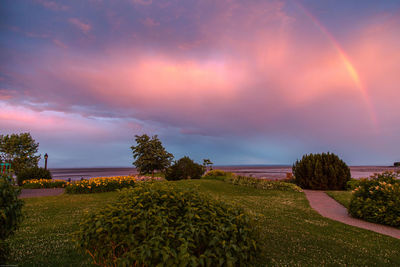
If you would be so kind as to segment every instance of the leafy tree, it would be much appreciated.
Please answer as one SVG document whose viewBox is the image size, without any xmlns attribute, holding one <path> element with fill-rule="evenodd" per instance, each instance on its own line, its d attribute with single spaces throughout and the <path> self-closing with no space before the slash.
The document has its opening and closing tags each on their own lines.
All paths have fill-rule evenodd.
<svg viewBox="0 0 400 267">
<path fill-rule="evenodd" d="M 210 165 L 210 170 L 212 170 L 213 161 L 212 163 L 210 159 L 203 159 L 203 165 L 207 171 L 207 169 Z"/>
<path fill-rule="evenodd" d="M 36 167 L 41 157 L 40 155 L 35 155 L 38 151 L 39 144 L 31 137 L 30 133 L 19 133 L 21 134 L 0 135 L 0 155 L 1 161 L 7 161 L 11 162 L 12 168 L 15 172 L 17 174 L 25 168 Z"/>
<path fill-rule="evenodd" d="M 166 170 L 165 178 L 168 180 L 172 180 L 193 179 L 200 179 L 202 175 L 203 175 L 205 170 L 204 166 L 201 165 L 196 163 L 191 159 L 189 157 L 185 156 L 177 161 L 170 167 Z"/>
<path fill-rule="evenodd" d="M 140 135 L 135 135 L 136 146 L 131 146 L 134 160 L 133 164 L 138 170 L 140 174 L 147 174 L 151 173 L 153 177 L 156 170 L 160 171 L 164 171 L 170 166 L 173 159 L 173 155 L 165 150 L 162 144 L 157 135 L 155 135 L 150 138 L 147 134 Z"/>
</svg>

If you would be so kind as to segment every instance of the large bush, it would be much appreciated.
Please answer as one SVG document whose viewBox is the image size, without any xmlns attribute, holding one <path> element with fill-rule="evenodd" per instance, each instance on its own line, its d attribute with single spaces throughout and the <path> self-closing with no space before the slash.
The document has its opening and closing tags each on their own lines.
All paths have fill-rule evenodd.
<svg viewBox="0 0 400 267">
<path fill-rule="evenodd" d="M 20 192 L 19 189 L 13 187 L 5 176 L 0 176 L 0 264 L 5 262 L 6 257 L 8 253 L 8 247 L 5 241 L 16 230 L 22 219 L 22 211 L 23 201 L 17 198 Z"/>
<path fill-rule="evenodd" d="M 349 167 L 336 155 L 332 153 L 323 153 L 321 154 L 314 154 L 304 155 L 302 159 L 294 164 L 292 170 L 297 185 L 304 189 L 329 190 L 342 190 L 346 188 L 346 183 L 350 180 L 351 176 Z"/>
<path fill-rule="evenodd" d="M 19 185 L 22 185 L 24 180 L 43 179 L 52 179 L 52 176 L 49 170 L 43 168 L 37 167 L 34 167 L 30 168 L 26 168 L 20 171 L 17 176 L 17 181 Z"/>
<path fill-rule="evenodd" d="M 174 163 L 171 167 L 167 169 L 165 176 L 166 180 L 172 180 L 193 179 L 200 179 L 203 174 L 205 170 L 205 168 L 201 165 L 196 163 L 191 159 L 188 157 L 183 157 Z"/>
<path fill-rule="evenodd" d="M 396 173 L 392 172 L 386 172 L 382 174 L 375 174 L 369 179 L 361 180 L 358 187 L 353 190 L 353 195 L 350 203 L 349 212 L 353 217 L 361 218 L 368 221 L 383 224 L 394 226 L 400 228 L 400 172 Z"/>
<path fill-rule="evenodd" d="M 117 202 L 90 216 L 81 224 L 77 237 L 79 246 L 91 255 L 95 264 L 106 266 L 232 266 L 251 266 L 256 256 L 258 250 L 256 245 L 255 234 L 248 217 L 241 209 L 229 206 L 211 199 L 192 190 L 178 190 L 173 188 L 171 184 L 155 184 L 143 183 L 134 188 L 123 190 Z"/>
</svg>

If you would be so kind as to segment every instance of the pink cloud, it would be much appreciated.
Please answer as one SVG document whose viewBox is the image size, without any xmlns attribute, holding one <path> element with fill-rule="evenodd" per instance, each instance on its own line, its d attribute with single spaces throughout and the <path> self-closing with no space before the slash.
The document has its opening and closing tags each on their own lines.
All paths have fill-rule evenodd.
<svg viewBox="0 0 400 267">
<path fill-rule="evenodd" d="M 46 8 L 53 10 L 59 11 L 60 10 L 64 11 L 69 9 L 69 7 L 58 3 L 53 1 L 43 0 L 34 0 L 38 3 Z"/>
<path fill-rule="evenodd" d="M 39 135 L 46 133 L 50 133 L 53 135 L 59 135 L 59 138 L 75 137 L 78 132 L 81 138 L 92 140 L 94 139 L 98 140 L 102 139 L 113 140 L 120 138 L 121 134 L 125 137 L 131 135 L 131 132 L 136 132 L 141 131 L 142 126 L 138 123 L 115 120 L 97 117 L 84 117 L 78 114 L 61 112 L 47 111 L 36 111 L 31 109 L 6 102 L 7 98 L 4 99 L 0 97 L 0 126 L 4 131 L 8 130 L 29 131 Z M 124 129 L 122 133 L 115 133 L 115 128 Z"/>
<path fill-rule="evenodd" d="M 148 5 L 152 4 L 152 0 L 133 0 L 131 1 L 135 4 L 144 5 Z"/>
<path fill-rule="evenodd" d="M 157 22 L 151 18 L 147 18 L 143 20 L 142 23 L 146 26 L 150 27 L 159 26 L 160 24 L 161 23 Z"/>
<path fill-rule="evenodd" d="M 59 47 L 65 49 L 69 47 L 61 41 L 57 39 L 53 39 L 53 43 Z"/>
<path fill-rule="evenodd" d="M 83 32 L 84 34 L 88 34 L 92 28 L 92 27 L 89 23 L 85 23 L 80 20 L 77 18 L 70 18 L 68 21 L 73 25 Z"/>
</svg>

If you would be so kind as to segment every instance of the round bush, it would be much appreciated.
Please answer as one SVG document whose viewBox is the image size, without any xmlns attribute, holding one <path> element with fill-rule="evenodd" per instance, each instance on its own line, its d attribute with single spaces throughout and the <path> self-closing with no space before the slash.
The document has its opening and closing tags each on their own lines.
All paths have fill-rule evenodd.
<svg viewBox="0 0 400 267">
<path fill-rule="evenodd" d="M 166 172 L 165 177 L 167 180 L 172 180 L 193 179 L 200 179 L 203 174 L 205 170 L 205 168 L 201 165 L 196 163 L 191 159 L 188 157 L 183 157 L 176 162 L 170 167 L 168 168 Z"/>
<path fill-rule="evenodd" d="M 91 255 L 95 264 L 111 266 L 231 266 L 250 266 L 255 259 L 258 250 L 256 244 L 254 229 L 250 224 L 248 216 L 240 209 L 212 200 L 192 190 L 175 190 L 172 185 L 143 183 L 137 187 L 123 190 L 117 202 L 96 213 L 89 216 L 81 225 L 77 237 L 79 246 Z"/>
<path fill-rule="evenodd" d="M 394 226 L 400 228 L 400 172 L 396 173 L 390 172 L 386 172 L 382 174 L 376 174 L 369 179 L 365 179 L 361 180 L 358 186 L 353 190 L 353 194 L 349 208 L 349 213 L 354 217 L 363 219 L 372 222 Z"/>
<path fill-rule="evenodd" d="M 304 189 L 325 190 L 341 190 L 345 189 L 347 183 L 351 177 L 350 169 L 337 155 L 328 152 L 328 153 L 304 155 L 302 159 L 293 165 L 292 171 L 295 178 L 295 183 Z"/>
<path fill-rule="evenodd" d="M 13 187 L 6 176 L 0 176 L 0 240 L 0 263 L 4 262 L 5 258 L 8 253 L 8 249 L 5 240 L 16 230 L 20 223 L 22 219 L 22 211 L 23 201 L 17 198 L 20 192 L 19 189 Z"/>
<path fill-rule="evenodd" d="M 35 167 L 31 168 L 27 168 L 20 171 L 17 176 L 17 181 L 19 185 L 22 185 L 24 180 L 41 179 L 52 179 L 52 175 L 51 175 L 50 171 L 43 168 Z"/>
</svg>

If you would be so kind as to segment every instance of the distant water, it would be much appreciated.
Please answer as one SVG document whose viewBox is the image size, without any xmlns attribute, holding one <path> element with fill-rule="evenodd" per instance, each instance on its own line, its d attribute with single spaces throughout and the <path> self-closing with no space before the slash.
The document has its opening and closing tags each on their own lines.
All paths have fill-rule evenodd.
<svg viewBox="0 0 400 267">
<path fill-rule="evenodd" d="M 61 179 L 65 180 L 71 178 L 71 180 L 78 180 L 82 178 L 117 176 L 133 175 L 138 173 L 135 168 L 105 168 L 72 168 L 54 169 L 50 169 L 54 179 Z M 250 176 L 260 178 L 279 179 L 283 179 L 286 177 L 286 173 L 291 173 L 291 166 L 214 166 L 214 169 L 220 169 L 240 175 Z M 375 173 L 379 173 L 390 170 L 400 170 L 399 168 L 380 166 L 350 166 L 352 178 L 370 177 L 369 176 Z"/>
</svg>

